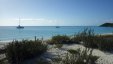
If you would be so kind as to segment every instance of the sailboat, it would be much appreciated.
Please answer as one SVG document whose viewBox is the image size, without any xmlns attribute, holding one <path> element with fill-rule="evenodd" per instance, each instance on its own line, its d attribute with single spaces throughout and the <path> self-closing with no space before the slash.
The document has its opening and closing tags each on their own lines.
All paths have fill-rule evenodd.
<svg viewBox="0 0 113 64">
<path fill-rule="evenodd" d="M 59 24 L 57 21 L 56 25 L 57 23 L 56 28 L 60 28 L 60 26 L 58 26 Z"/>
<path fill-rule="evenodd" d="M 21 26 L 20 25 L 20 17 L 19 20 L 19 26 L 18 24 L 17 29 L 23 29 L 25 27 Z"/>
<path fill-rule="evenodd" d="M 56 28 L 60 28 L 60 26 L 56 26 Z"/>
</svg>

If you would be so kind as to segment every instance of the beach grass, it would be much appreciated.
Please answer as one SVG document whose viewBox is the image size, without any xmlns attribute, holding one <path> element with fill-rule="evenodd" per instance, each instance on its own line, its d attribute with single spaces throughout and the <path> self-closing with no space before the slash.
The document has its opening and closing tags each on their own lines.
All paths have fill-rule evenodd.
<svg viewBox="0 0 113 64">
<path fill-rule="evenodd" d="M 78 42 L 73 40 L 70 36 L 64 35 L 55 35 L 57 36 L 53 36 L 51 39 L 47 40 L 47 43 L 50 44 L 77 44 Z"/>
<path fill-rule="evenodd" d="M 57 63 L 58 64 L 96 64 L 96 60 L 100 57 L 94 56 L 92 55 L 93 49 L 87 48 L 83 49 L 85 50 L 76 49 L 78 50 L 69 49 L 68 52 L 70 53 L 67 53 L 65 57 L 60 60 L 56 61 Z M 88 52 L 89 52 L 89 53 L 88 54 Z"/>
<path fill-rule="evenodd" d="M 10 43 L 6 46 L 6 56 L 9 62 L 9 63 L 14 64 L 21 64 L 21 62 L 23 62 L 25 60 L 35 57 L 39 56 L 43 53 L 46 52 L 47 48 L 47 45 L 43 44 L 42 41 L 38 40 L 34 41 L 30 40 L 23 40 L 21 41 L 14 41 Z"/>
<path fill-rule="evenodd" d="M 95 34 L 93 30 L 91 29 L 85 29 L 84 31 L 79 33 L 74 37 L 72 38 L 79 42 L 82 42 L 82 45 L 86 46 L 84 47 L 94 48 L 106 51 L 113 51 L 113 35 L 99 35 Z"/>
<path fill-rule="evenodd" d="M 72 37 L 65 35 L 58 35 L 54 36 L 50 39 L 46 41 L 48 44 L 59 44 L 57 45 L 64 44 L 80 44 L 85 46 L 86 47 L 98 49 L 105 51 L 110 51 L 108 52 L 113 51 L 113 35 L 112 34 L 110 35 L 101 35 L 95 34 L 93 29 L 89 29 L 87 28 L 85 29 L 83 30 L 85 31 L 80 32 L 77 34 L 72 36 Z"/>
</svg>

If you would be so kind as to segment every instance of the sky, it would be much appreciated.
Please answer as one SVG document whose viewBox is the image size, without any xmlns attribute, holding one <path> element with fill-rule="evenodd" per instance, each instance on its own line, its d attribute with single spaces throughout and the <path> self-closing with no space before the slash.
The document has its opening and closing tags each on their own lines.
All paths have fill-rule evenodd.
<svg viewBox="0 0 113 64">
<path fill-rule="evenodd" d="M 19 23 L 19 17 L 20 19 L 20 24 L 24 26 L 58 26 L 56 25 L 61 26 L 97 26 L 106 22 L 113 22 L 113 0 L 0 0 L 0 26 L 17 26 Z"/>
</svg>

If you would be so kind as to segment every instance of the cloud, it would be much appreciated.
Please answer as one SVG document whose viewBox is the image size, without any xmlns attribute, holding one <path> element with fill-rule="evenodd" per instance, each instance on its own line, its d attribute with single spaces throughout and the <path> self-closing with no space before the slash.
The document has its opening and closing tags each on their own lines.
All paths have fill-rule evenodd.
<svg viewBox="0 0 113 64">
<path fill-rule="evenodd" d="M 107 19 L 109 20 L 105 20 L 105 22 L 113 22 L 113 19 Z"/>
<path fill-rule="evenodd" d="M 41 18 L 37 19 L 32 19 L 28 18 L 30 19 L 25 18 L 24 19 L 20 19 L 21 22 L 20 23 L 21 25 L 28 26 L 55 26 L 57 24 L 57 20 L 53 20 Z M 1 20 L 0 22 L 0 26 L 17 26 L 19 23 L 19 19 L 4 19 L 6 20 Z"/>
</svg>

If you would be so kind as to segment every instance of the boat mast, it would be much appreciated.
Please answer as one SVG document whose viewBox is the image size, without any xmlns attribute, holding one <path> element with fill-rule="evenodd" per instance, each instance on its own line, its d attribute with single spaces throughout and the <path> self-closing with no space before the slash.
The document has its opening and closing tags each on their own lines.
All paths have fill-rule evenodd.
<svg viewBox="0 0 113 64">
<path fill-rule="evenodd" d="M 19 27 L 20 25 L 20 16 L 19 18 Z"/>
<path fill-rule="evenodd" d="M 23 29 L 25 27 L 21 26 L 20 25 L 20 16 L 19 19 L 19 24 L 17 28 L 19 29 Z"/>
</svg>

